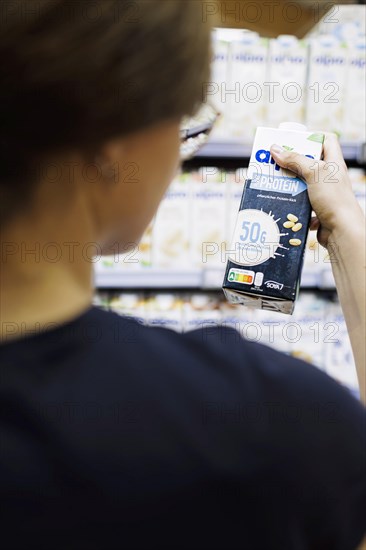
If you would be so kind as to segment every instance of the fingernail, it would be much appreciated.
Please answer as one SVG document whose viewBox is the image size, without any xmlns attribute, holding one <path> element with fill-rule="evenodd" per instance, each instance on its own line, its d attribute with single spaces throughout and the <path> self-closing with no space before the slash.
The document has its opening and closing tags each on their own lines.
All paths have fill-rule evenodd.
<svg viewBox="0 0 366 550">
<path fill-rule="evenodd" d="M 271 152 L 273 152 L 277 154 L 281 154 L 284 150 L 282 147 L 276 144 L 273 144 L 271 148 Z"/>
</svg>

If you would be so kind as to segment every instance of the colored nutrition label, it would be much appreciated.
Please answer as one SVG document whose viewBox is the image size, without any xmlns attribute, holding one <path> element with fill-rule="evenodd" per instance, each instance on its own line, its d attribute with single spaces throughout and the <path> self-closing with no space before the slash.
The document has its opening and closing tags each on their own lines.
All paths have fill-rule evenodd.
<svg viewBox="0 0 366 550">
<path fill-rule="evenodd" d="M 253 284 L 255 274 L 254 271 L 231 269 L 228 276 L 228 280 L 232 282 L 236 282 L 244 284 L 249 284 L 249 285 Z"/>
</svg>

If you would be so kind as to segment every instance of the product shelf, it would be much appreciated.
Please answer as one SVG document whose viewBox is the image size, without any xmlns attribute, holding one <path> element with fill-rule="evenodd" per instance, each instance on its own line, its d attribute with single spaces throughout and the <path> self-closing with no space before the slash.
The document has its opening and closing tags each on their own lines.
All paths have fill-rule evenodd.
<svg viewBox="0 0 366 550">
<path fill-rule="evenodd" d="M 159 290 L 176 289 L 199 290 L 220 290 L 224 276 L 224 269 L 202 269 L 189 270 L 149 269 L 142 270 L 120 272 L 114 271 L 96 271 L 94 282 L 97 289 L 125 289 L 148 290 L 152 289 Z M 304 271 L 302 276 L 301 285 L 302 288 L 323 289 L 329 289 L 331 290 L 335 288 L 333 277 L 331 271 L 325 270 L 321 272 Z"/>
<path fill-rule="evenodd" d="M 223 159 L 227 158 L 234 159 L 249 159 L 251 155 L 251 146 L 239 140 L 212 140 L 202 147 L 195 157 L 195 159 Z M 345 160 L 354 162 L 360 165 L 364 165 L 366 162 L 366 143 L 350 142 L 340 142 Z"/>
<path fill-rule="evenodd" d="M 187 270 L 149 269 L 144 270 L 118 271 L 96 271 L 95 276 L 95 286 L 99 289 L 107 288 L 130 289 L 147 289 L 190 288 L 201 288 L 203 279 L 202 270 Z"/>
</svg>

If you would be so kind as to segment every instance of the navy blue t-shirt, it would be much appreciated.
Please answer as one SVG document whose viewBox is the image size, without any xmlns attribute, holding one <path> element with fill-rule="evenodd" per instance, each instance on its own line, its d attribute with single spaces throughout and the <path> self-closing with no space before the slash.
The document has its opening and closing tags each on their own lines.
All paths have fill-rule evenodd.
<svg viewBox="0 0 366 550">
<path fill-rule="evenodd" d="M 0 457 L 1 493 L 1 545 L 2 549 L 73 550 L 145 549 L 354 550 L 366 531 L 366 483 L 365 408 L 346 390 L 315 367 L 258 344 L 245 341 L 232 329 L 214 327 L 180 335 L 162 328 L 148 328 L 112 313 L 92 308 L 78 318 L 62 326 L 0 346 L 1 379 L 0 398 L 1 448 Z"/>
</svg>

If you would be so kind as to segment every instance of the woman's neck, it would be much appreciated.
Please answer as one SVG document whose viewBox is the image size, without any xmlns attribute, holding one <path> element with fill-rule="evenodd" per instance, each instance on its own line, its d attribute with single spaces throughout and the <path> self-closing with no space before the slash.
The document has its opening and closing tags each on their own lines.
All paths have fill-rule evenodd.
<svg viewBox="0 0 366 550">
<path fill-rule="evenodd" d="M 35 212 L 30 209 L 26 214 L 8 224 L 1 233 L 0 313 L 1 321 L 0 339 L 5 342 L 15 338 L 19 338 L 36 331 L 43 330 L 52 324 L 61 324 L 76 317 L 91 305 L 93 293 L 92 271 L 93 265 L 93 256 L 98 255 L 98 248 L 95 242 L 93 225 L 82 204 L 75 203 L 63 211 L 41 211 Z"/>
</svg>

